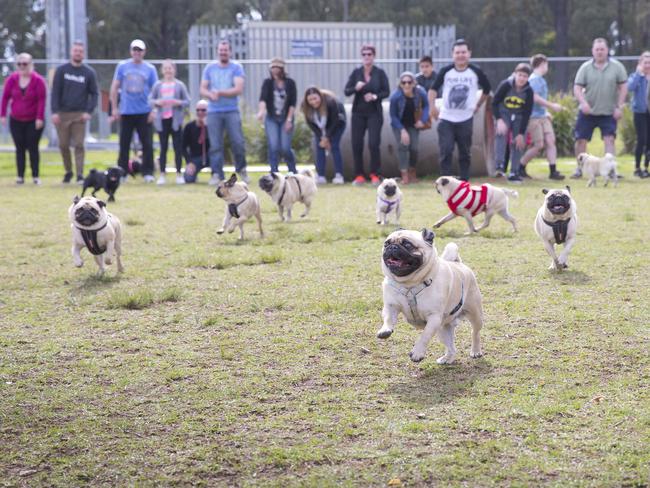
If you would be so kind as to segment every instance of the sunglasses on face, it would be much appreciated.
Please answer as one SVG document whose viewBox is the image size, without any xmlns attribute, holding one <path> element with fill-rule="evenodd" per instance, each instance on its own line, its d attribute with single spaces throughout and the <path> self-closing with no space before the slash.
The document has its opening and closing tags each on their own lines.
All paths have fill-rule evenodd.
<svg viewBox="0 0 650 488">
<path fill-rule="evenodd" d="M 142 52 L 144 50 L 142 49 L 137 47 L 133 47 L 135 48 L 132 48 L 132 51 L 138 52 Z"/>
<path fill-rule="evenodd" d="M 28 62 L 18 62 L 15 64 L 19 67 L 24 67 L 29 66 L 30 63 Z"/>
<path fill-rule="evenodd" d="M 203 113 L 207 111 L 207 109 L 196 109 L 196 112 L 199 113 Z"/>
<path fill-rule="evenodd" d="M 366 57 L 370 57 L 375 55 L 371 52 L 365 52 L 361 54 L 363 55 L 361 56 Z"/>
<path fill-rule="evenodd" d="M 405 80 L 400 82 L 402 83 L 400 84 L 405 85 L 412 85 L 413 83 L 413 81 L 411 80 Z"/>
</svg>

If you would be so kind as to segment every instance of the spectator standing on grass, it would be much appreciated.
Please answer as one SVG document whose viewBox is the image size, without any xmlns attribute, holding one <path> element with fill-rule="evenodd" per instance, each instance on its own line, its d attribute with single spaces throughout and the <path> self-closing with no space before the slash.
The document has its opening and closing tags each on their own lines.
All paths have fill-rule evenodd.
<svg viewBox="0 0 650 488">
<path fill-rule="evenodd" d="M 290 172 L 296 173 L 295 155 L 292 149 L 292 139 L 294 131 L 294 117 L 297 100 L 297 93 L 295 81 L 288 77 L 285 71 L 285 61 L 280 58 L 273 58 L 270 62 L 270 77 L 266 78 L 262 85 L 257 116 L 258 120 L 263 121 L 267 138 L 268 156 L 271 172 L 277 172 L 281 155 L 283 157 Z"/>
<path fill-rule="evenodd" d="M 587 142 L 591 140 L 594 128 L 599 127 L 604 143 L 606 153 L 615 154 L 615 142 L 617 122 L 622 117 L 622 111 L 627 95 L 627 74 L 623 65 L 617 60 L 610 57 L 607 41 L 603 38 L 596 38 L 592 45 L 592 59 L 582 64 L 577 73 L 574 83 L 574 95 L 579 104 L 579 108 L 575 130 L 575 157 L 587 150 Z M 578 167 L 571 178 L 580 178 L 583 174 Z"/>
<path fill-rule="evenodd" d="M 82 41 L 75 41 L 72 46 L 70 54 L 70 62 L 58 67 L 54 76 L 51 95 L 51 103 L 52 121 L 56 128 L 57 132 L 59 147 L 63 160 L 65 171 L 63 183 L 69 183 L 73 176 L 70 146 L 73 144 L 77 184 L 83 183 L 86 126 L 97 104 L 98 96 L 97 78 L 94 69 L 83 62 L 85 57 L 85 47 Z"/>
<path fill-rule="evenodd" d="M 650 157 L 650 51 L 645 51 L 641 55 L 635 72 L 628 77 L 627 87 L 632 96 L 631 106 L 633 113 L 633 120 L 637 138 L 635 150 L 635 167 L 634 176 L 642 178 L 646 178 L 650 176 L 648 169 Z M 641 160 L 644 156 L 644 170 L 641 169 Z"/>
<path fill-rule="evenodd" d="M 198 174 L 204 167 L 209 167 L 209 161 L 208 157 L 210 145 L 207 128 L 207 118 L 208 102 L 205 100 L 200 100 L 196 106 L 196 119 L 185 125 L 182 137 L 182 151 L 186 161 L 186 167 L 184 177 L 185 183 L 196 183 Z"/>
<path fill-rule="evenodd" d="M 221 40 L 217 48 L 219 60 L 206 66 L 203 72 L 200 88 L 200 95 L 209 99 L 208 116 L 208 132 L 210 140 L 210 151 L 209 155 L 212 174 L 209 184 L 216 185 L 224 179 L 223 165 L 224 159 L 224 132 L 227 132 L 235 160 L 235 168 L 241 179 L 246 183 L 250 181 L 246 170 L 245 143 L 240 112 L 238 104 L 240 96 L 243 92 L 245 80 L 244 70 L 240 64 L 231 60 L 231 46 L 228 40 Z"/>
<path fill-rule="evenodd" d="M 29 53 L 22 53 L 17 56 L 16 63 L 17 70 L 6 79 L 2 95 L 0 110 L 0 123 L 5 126 L 8 110 L 10 108 L 9 128 L 15 145 L 17 172 L 16 184 L 23 184 L 26 164 L 26 151 L 29 155 L 33 182 L 36 186 L 41 184 L 39 173 L 40 162 L 39 143 L 43 130 L 47 88 L 44 78 L 34 71 L 32 57 Z"/>
<path fill-rule="evenodd" d="M 158 134 L 160 143 L 160 174 L 157 184 L 161 185 L 166 183 L 165 177 L 169 136 L 171 136 L 175 159 L 176 175 L 176 184 L 185 184 L 182 172 L 182 150 L 181 146 L 182 128 L 185 112 L 190 103 L 190 98 L 185 84 L 176 78 L 176 68 L 172 60 L 167 59 L 162 63 L 161 70 L 163 78 L 154 85 L 149 96 L 150 103 L 153 109 L 154 121 L 154 126 Z"/>
<path fill-rule="evenodd" d="M 439 120 L 438 127 L 440 158 L 440 175 L 452 175 L 452 158 L 454 147 L 458 146 L 459 156 L 460 178 L 465 181 L 469 180 L 471 161 L 470 151 L 472 142 L 473 124 L 473 117 L 485 101 L 491 89 L 490 83 L 484 73 L 475 65 L 470 63 L 471 53 L 468 42 L 462 39 L 457 39 L 454 44 L 452 50 L 452 57 L 453 63 L 440 70 L 430 91 L 429 100 L 435 100 L 442 89 L 442 105 L 439 112 L 434 103 L 429 106 L 434 119 Z M 477 95 L 480 89 L 482 95 Z"/>
<path fill-rule="evenodd" d="M 374 65 L 376 50 L 373 45 L 367 44 L 361 47 L 362 65 L 353 70 L 346 84 L 344 92 L 346 96 L 354 96 L 353 100 L 351 122 L 351 138 L 355 169 L 355 177 L 352 185 L 360 185 L 366 182 L 363 164 L 363 146 L 365 134 L 368 131 L 368 144 L 370 155 L 370 165 L 369 180 L 374 185 L 379 184 L 381 171 L 380 146 L 383 121 L 383 113 L 382 100 L 390 95 L 388 78 L 384 71 Z"/>
<path fill-rule="evenodd" d="M 503 176 L 505 171 L 506 148 L 510 135 L 511 170 L 507 180 L 512 183 L 522 183 L 522 178 L 520 172 L 520 160 L 526 145 L 526 134 L 528 123 L 533 107 L 534 93 L 528 82 L 531 71 L 530 65 L 521 62 L 516 67 L 513 75 L 501 82 L 497 88 L 492 103 L 492 108 L 496 123 L 495 153 L 496 169 L 497 176 Z"/>
<path fill-rule="evenodd" d="M 327 153 L 331 152 L 335 168 L 335 175 L 332 181 L 333 184 L 344 184 L 343 164 L 340 146 L 340 142 L 346 127 L 346 116 L 345 109 L 342 103 L 338 101 L 333 93 L 311 86 L 305 92 L 301 108 L 305 118 L 306 122 L 314 134 L 314 142 L 316 149 L 316 156 L 317 184 L 321 185 L 327 183 L 325 172 Z"/>
<path fill-rule="evenodd" d="M 549 165 L 549 178 L 555 180 L 561 180 L 565 178 L 557 169 L 556 163 L 557 159 L 557 151 L 554 131 L 550 115 L 547 108 L 559 113 L 563 108 L 560 104 L 548 101 L 548 86 L 544 77 L 548 71 L 548 61 L 546 56 L 542 54 L 536 54 L 531 59 L 531 65 L 533 72 L 529 79 L 529 83 L 534 93 L 534 105 L 528 125 L 528 130 L 533 146 L 525 152 L 521 159 L 521 167 L 520 176 L 529 177 L 525 166 L 545 148 L 546 155 Z"/>
<path fill-rule="evenodd" d="M 142 145 L 142 157 L 144 181 L 150 183 L 154 181 L 153 172 L 153 163 L 152 126 L 153 116 L 149 102 L 149 93 L 158 80 L 156 70 L 152 64 L 144 61 L 146 50 L 145 43 L 139 39 L 135 39 L 130 43 L 131 59 L 122 61 L 117 66 L 111 86 L 110 93 L 112 108 L 112 120 L 120 120 L 119 149 L 118 165 L 128 171 L 129 150 L 133 133 L 137 132 Z M 118 107 L 118 90 L 120 98 Z"/>
<path fill-rule="evenodd" d="M 427 98 L 427 92 L 420 86 L 416 85 L 415 76 L 407 71 L 400 74 L 399 85 L 390 98 L 390 110 L 391 124 L 398 146 L 398 157 L 402 184 L 417 183 L 416 168 L 418 157 L 419 131 L 425 128 L 430 121 L 429 112 L 429 102 Z"/>
</svg>

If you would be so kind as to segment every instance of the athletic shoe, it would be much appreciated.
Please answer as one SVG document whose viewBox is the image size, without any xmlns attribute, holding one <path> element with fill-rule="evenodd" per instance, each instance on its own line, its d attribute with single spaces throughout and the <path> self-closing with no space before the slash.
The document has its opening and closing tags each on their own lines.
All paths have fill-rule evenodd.
<svg viewBox="0 0 650 488">
<path fill-rule="evenodd" d="M 344 178 L 342 174 L 338 173 L 336 173 L 334 179 L 333 177 L 332 183 L 337 185 L 344 184 Z"/>
<path fill-rule="evenodd" d="M 575 172 L 569 177 L 572 179 L 578 179 L 582 178 L 582 172 L 580 168 L 577 168 Z"/>
<path fill-rule="evenodd" d="M 24 184 L 24 178 L 22 177 L 17 177 L 16 182 L 17 185 L 21 185 Z"/>
<path fill-rule="evenodd" d="M 222 181 L 216 173 L 213 173 L 208 183 L 211 186 L 216 186 Z"/>
<path fill-rule="evenodd" d="M 520 176 L 513 173 L 511 173 L 508 177 L 507 179 L 509 183 L 517 184 L 521 184 L 523 181 L 521 177 Z"/>
<path fill-rule="evenodd" d="M 249 184 L 251 180 L 247 173 L 246 169 L 242 169 L 238 174 L 240 180 L 247 184 Z"/>
<path fill-rule="evenodd" d="M 158 179 L 157 181 L 157 185 L 164 185 L 166 182 L 166 178 L 164 174 L 161 174 Z"/>
<path fill-rule="evenodd" d="M 648 169 L 644 169 L 641 174 L 641 178 L 646 178 L 650 177 L 650 172 L 648 172 Z"/>
<path fill-rule="evenodd" d="M 42 183 L 40 178 L 38 177 L 34 177 L 33 179 L 33 183 L 38 186 L 40 186 Z"/>
<path fill-rule="evenodd" d="M 77 175 L 76 179 L 76 183 L 79 185 L 83 185 L 84 183 L 84 179 L 83 175 Z"/>
<path fill-rule="evenodd" d="M 352 185 L 357 186 L 358 186 L 362 185 L 366 183 L 366 180 L 364 176 L 362 175 L 357 175 L 352 182 Z"/>
<path fill-rule="evenodd" d="M 554 180 L 558 180 L 560 181 L 565 179 L 565 175 L 563 175 L 559 172 L 558 171 L 554 171 L 549 175 L 549 179 Z"/>
<path fill-rule="evenodd" d="M 144 179 L 143 177 L 145 183 L 152 183 L 156 180 L 155 179 L 153 175 L 144 175 Z"/>
<path fill-rule="evenodd" d="M 320 175 L 319 174 L 316 178 L 316 184 L 320 186 L 320 185 L 324 185 L 327 184 L 327 181 L 325 177 Z"/>
<path fill-rule="evenodd" d="M 176 180 L 175 180 L 177 185 L 182 185 L 186 183 L 183 175 L 179 173 L 177 173 Z"/>
<path fill-rule="evenodd" d="M 380 178 L 375 174 L 374 173 L 370 173 L 370 176 L 369 174 L 371 184 L 375 186 L 378 186 L 381 182 Z"/>
<path fill-rule="evenodd" d="M 526 166 L 522 165 L 521 164 L 519 171 L 519 176 L 526 179 L 532 179 L 532 177 L 527 173 Z"/>
<path fill-rule="evenodd" d="M 504 177 L 505 175 L 505 173 L 503 169 L 499 167 L 497 167 L 495 173 L 495 177 Z"/>
<path fill-rule="evenodd" d="M 70 182 L 73 176 L 73 174 L 72 172 L 69 172 L 65 173 L 62 183 L 66 184 Z"/>
<path fill-rule="evenodd" d="M 641 178 L 642 176 L 642 170 L 640 168 L 636 168 L 634 171 L 633 176 Z"/>
<path fill-rule="evenodd" d="M 121 178 L 120 176 L 120 184 L 124 184 L 127 183 L 128 179 L 126 176 L 122 176 Z"/>
</svg>

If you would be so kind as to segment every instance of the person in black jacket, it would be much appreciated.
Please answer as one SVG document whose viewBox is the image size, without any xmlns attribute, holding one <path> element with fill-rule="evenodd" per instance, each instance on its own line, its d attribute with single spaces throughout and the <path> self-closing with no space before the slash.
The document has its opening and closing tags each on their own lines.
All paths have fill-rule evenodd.
<svg viewBox="0 0 650 488">
<path fill-rule="evenodd" d="M 376 50 L 373 45 L 365 44 L 361 50 L 363 64 L 352 72 L 346 84 L 344 92 L 346 96 L 354 95 L 352 110 L 352 132 L 351 136 L 356 175 L 353 184 L 358 185 L 366 182 L 363 166 L 363 140 L 367 129 L 368 133 L 368 143 L 370 154 L 370 172 L 369 176 L 371 183 L 377 185 L 380 181 L 379 177 L 381 169 L 380 152 L 380 136 L 383 123 L 383 115 L 382 100 L 390 95 L 389 83 L 386 73 L 374 65 Z"/>
<path fill-rule="evenodd" d="M 210 145 L 207 129 L 207 116 L 208 102 L 205 100 L 200 100 L 196 106 L 196 119 L 185 125 L 183 132 L 181 148 L 186 161 L 186 167 L 184 177 L 186 183 L 195 183 L 199 172 L 205 167 L 210 167 L 208 156 Z"/>
<path fill-rule="evenodd" d="M 526 147 L 526 133 L 529 119 L 532 112 L 534 97 L 534 92 L 528 83 L 528 79 L 532 71 L 529 64 L 521 63 L 516 67 L 513 75 L 501 82 L 497 88 L 492 102 L 493 114 L 496 120 L 495 157 L 497 168 L 497 176 L 503 176 L 505 171 L 505 157 L 509 132 L 512 140 L 510 147 L 511 163 L 511 171 L 507 181 L 514 183 L 521 183 L 522 179 L 520 175 L 520 160 Z"/>
<path fill-rule="evenodd" d="M 296 173 L 295 156 L 291 146 L 294 129 L 294 116 L 297 98 L 296 85 L 293 79 L 287 77 L 285 70 L 285 61 L 280 58 L 273 58 L 270 63 L 270 77 L 264 80 L 262 85 L 257 116 L 258 120 L 264 120 L 265 131 L 267 136 L 268 156 L 271 172 L 277 172 L 280 155 L 284 157 L 290 172 Z"/>
<path fill-rule="evenodd" d="M 70 148 L 73 142 L 77 182 L 82 183 L 84 179 L 83 175 L 85 151 L 84 143 L 86 134 L 86 126 L 97 104 L 98 98 L 98 93 L 96 73 L 91 67 L 84 63 L 85 51 L 84 44 L 80 41 L 75 41 L 72 45 L 70 55 L 70 62 L 58 67 L 54 76 L 51 97 L 51 119 L 57 130 L 59 148 L 62 156 L 65 169 L 64 183 L 69 183 L 72 178 L 72 160 Z"/>
<path fill-rule="evenodd" d="M 313 86 L 305 91 L 301 109 L 309 126 L 314 134 L 316 149 L 316 169 L 318 174 L 317 181 L 319 185 L 327 182 L 325 177 L 326 151 L 330 151 L 333 157 L 335 169 L 335 175 L 331 183 L 338 184 L 344 184 L 343 165 L 340 147 L 340 141 L 346 127 L 346 117 L 344 105 L 337 100 L 334 94 Z"/>
</svg>

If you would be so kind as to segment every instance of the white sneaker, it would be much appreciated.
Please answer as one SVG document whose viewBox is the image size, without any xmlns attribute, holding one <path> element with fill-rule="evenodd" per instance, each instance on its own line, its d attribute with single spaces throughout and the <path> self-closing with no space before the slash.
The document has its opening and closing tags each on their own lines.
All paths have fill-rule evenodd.
<svg viewBox="0 0 650 488">
<path fill-rule="evenodd" d="M 338 184 L 336 185 L 344 184 L 344 179 L 342 174 L 338 173 L 336 173 L 335 176 L 332 181 L 333 184 Z"/>
<path fill-rule="evenodd" d="M 327 184 L 327 181 L 325 177 L 323 176 L 317 176 L 317 177 L 316 181 L 317 185 L 322 185 Z"/>
<path fill-rule="evenodd" d="M 152 183 L 156 180 L 155 179 L 153 175 L 145 175 L 144 178 L 144 182 L 147 183 Z"/>
<path fill-rule="evenodd" d="M 127 178 L 126 176 L 122 176 L 121 178 L 120 176 L 120 184 L 125 184 L 127 182 Z"/>
<path fill-rule="evenodd" d="M 164 185 L 166 182 L 166 178 L 164 174 L 161 174 L 158 179 L 157 181 L 157 185 Z"/>
<path fill-rule="evenodd" d="M 215 172 L 210 179 L 208 183 L 211 186 L 217 186 L 221 181 L 221 180 L 217 174 Z"/>
<path fill-rule="evenodd" d="M 239 176 L 240 180 L 247 184 L 249 184 L 251 180 L 247 173 L 247 172 L 245 169 L 240 172 L 239 171 Z"/>
<path fill-rule="evenodd" d="M 42 183 L 40 178 L 39 177 L 35 177 L 34 179 L 33 177 L 33 183 L 36 185 L 40 186 Z"/>
<path fill-rule="evenodd" d="M 185 180 L 183 175 L 179 173 L 176 177 L 176 183 L 177 185 L 181 185 L 185 184 Z"/>
<path fill-rule="evenodd" d="M 16 179 L 16 183 L 17 185 L 21 185 L 24 184 L 24 178 L 22 177 L 17 177 Z"/>
</svg>

